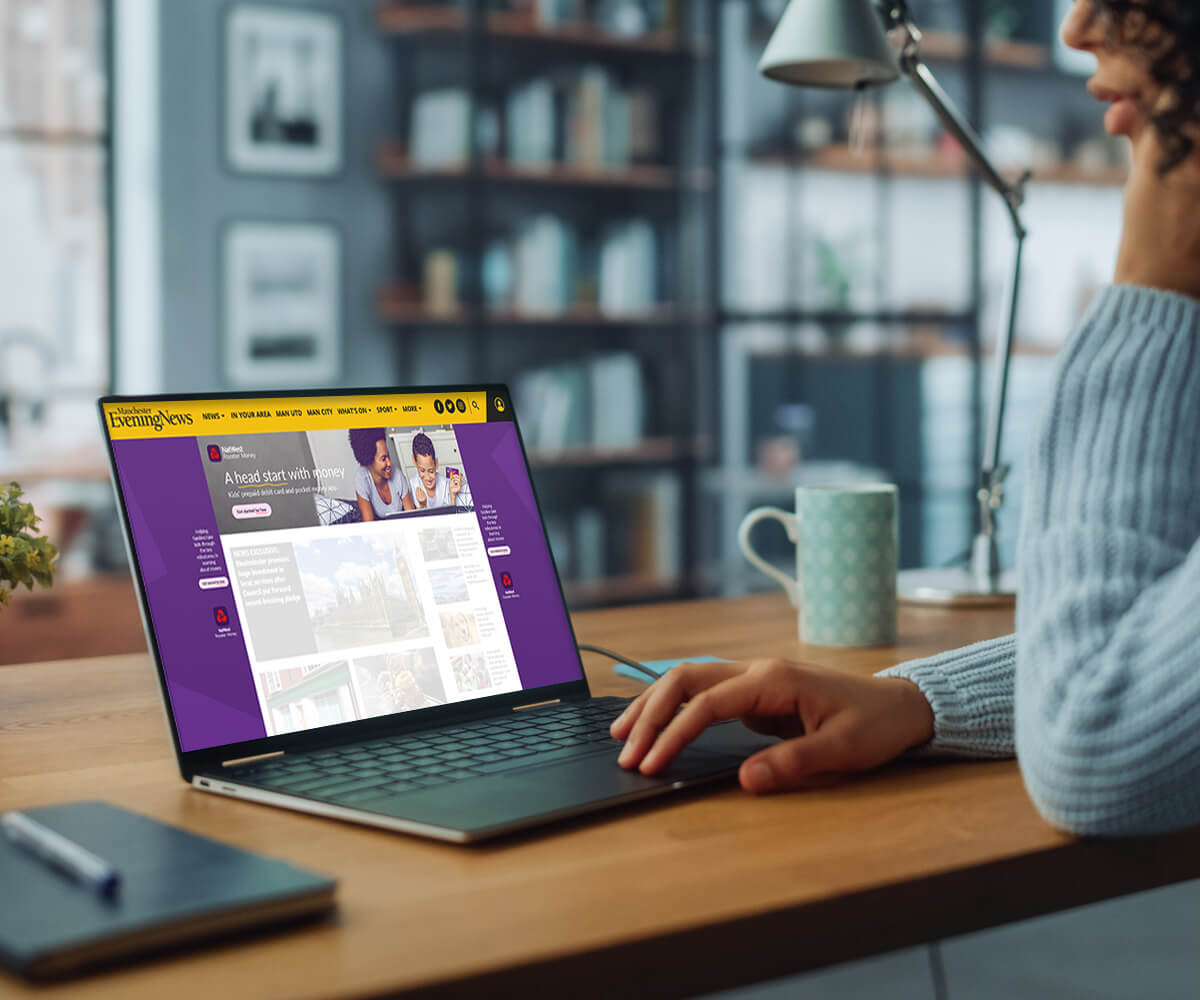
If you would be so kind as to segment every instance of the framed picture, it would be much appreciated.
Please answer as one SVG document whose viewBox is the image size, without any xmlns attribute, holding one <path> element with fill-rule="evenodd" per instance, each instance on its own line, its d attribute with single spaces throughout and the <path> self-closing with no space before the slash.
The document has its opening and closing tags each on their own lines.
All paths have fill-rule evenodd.
<svg viewBox="0 0 1200 1000">
<path fill-rule="evenodd" d="M 238 387 L 304 387 L 325 384 L 338 378 L 341 331 L 341 248 L 339 233 L 327 224 L 231 223 L 224 232 L 223 253 L 225 336 L 223 341 L 227 382 Z"/>
<path fill-rule="evenodd" d="M 227 13 L 225 46 L 226 142 L 228 163 L 238 171 L 316 176 L 335 174 L 341 169 L 343 138 L 342 26 L 336 14 L 276 7 L 235 6 Z"/>
</svg>

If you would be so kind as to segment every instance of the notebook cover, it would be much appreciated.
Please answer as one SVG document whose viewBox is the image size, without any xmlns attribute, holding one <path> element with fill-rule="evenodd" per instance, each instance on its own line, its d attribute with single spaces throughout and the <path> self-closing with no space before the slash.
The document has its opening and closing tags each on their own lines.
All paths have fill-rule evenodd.
<svg viewBox="0 0 1200 1000">
<path fill-rule="evenodd" d="M 335 881 L 283 862 L 221 843 L 103 802 L 78 802 L 25 810 L 26 815 L 72 839 L 113 864 L 123 876 L 119 890 L 110 901 L 63 876 L 0 834 L 0 963 L 31 978 L 59 976 L 91 964 L 235 930 L 311 915 L 332 906 Z"/>
</svg>

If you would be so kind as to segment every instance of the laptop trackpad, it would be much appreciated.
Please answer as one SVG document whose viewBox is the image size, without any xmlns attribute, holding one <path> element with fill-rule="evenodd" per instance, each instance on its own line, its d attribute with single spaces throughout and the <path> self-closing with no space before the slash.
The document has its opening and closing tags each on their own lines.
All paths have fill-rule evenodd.
<svg viewBox="0 0 1200 1000">
<path fill-rule="evenodd" d="M 536 817 L 548 818 L 581 810 L 590 804 L 638 797 L 652 791 L 670 789 L 676 782 L 700 780 L 734 772 L 742 757 L 688 749 L 661 776 L 649 777 L 621 768 L 616 762 L 617 750 L 571 761 L 498 774 L 488 778 L 471 779 L 362 805 L 372 811 L 442 827 L 470 832 L 479 835 L 508 827 L 520 827 Z"/>
</svg>

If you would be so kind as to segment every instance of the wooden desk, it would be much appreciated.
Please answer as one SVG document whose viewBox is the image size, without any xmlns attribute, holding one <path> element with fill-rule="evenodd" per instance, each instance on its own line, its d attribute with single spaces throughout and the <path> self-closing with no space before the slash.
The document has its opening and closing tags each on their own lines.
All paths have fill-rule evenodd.
<svg viewBox="0 0 1200 1000">
<path fill-rule="evenodd" d="M 13 666 L 0 671 L 0 810 L 96 796 L 231 842 L 340 876 L 340 915 L 329 923 L 157 960 L 39 991 L 36 995 L 140 998 L 197 996 L 316 997 L 392 994 L 510 996 L 533 989 L 547 996 L 688 995 L 812 968 L 1200 876 L 1200 832 L 1125 842 L 1082 842 L 1052 830 L 1032 809 L 1014 763 L 901 764 L 830 790 L 756 799 L 730 788 L 474 848 L 454 847 L 197 793 L 182 785 L 170 754 L 152 671 L 145 655 Z M 709 654 L 742 657 L 781 654 L 868 673 L 912 657 L 1003 633 L 1012 627 L 1009 613 L 903 610 L 899 646 L 880 650 L 803 649 L 795 638 L 794 617 L 781 598 L 765 597 L 594 612 L 577 616 L 578 640 L 604 644 L 643 658 Z M 589 673 L 596 693 L 634 693 L 639 687 L 612 675 L 608 664 L 589 657 Z M 0 995 L 33 995 L 33 991 L 0 972 Z"/>
</svg>

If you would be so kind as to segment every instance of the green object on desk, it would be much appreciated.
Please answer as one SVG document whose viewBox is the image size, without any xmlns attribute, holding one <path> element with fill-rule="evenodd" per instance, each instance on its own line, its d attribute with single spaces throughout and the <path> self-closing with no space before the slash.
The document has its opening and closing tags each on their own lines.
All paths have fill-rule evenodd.
<svg viewBox="0 0 1200 1000">
<path fill-rule="evenodd" d="M 77 802 L 26 810 L 23 814 L 109 862 L 121 874 L 120 888 L 109 899 L 67 878 L 33 854 L 0 836 L 0 963 L 29 978 L 48 978 L 72 973 L 87 966 L 203 938 L 314 915 L 332 907 L 336 881 L 283 862 L 203 837 L 103 802 Z"/>
<path fill-rule="evenodd" d="M 683 663 L 710 663 L 735 662 L 726 659 L 709 656 L 694 656 L 685 658 L 650 661 L 644 661 L 642 665 L 657 679 L 676 666 Z M 639 681 L 648 683 L 650 678 L 635 668 L 622 663 L 617 663 L 613 668 L 615 673 Z"/>
</svg>

